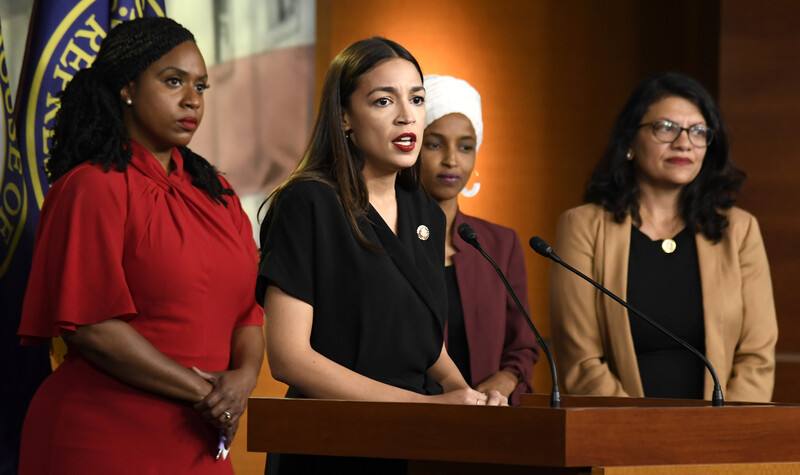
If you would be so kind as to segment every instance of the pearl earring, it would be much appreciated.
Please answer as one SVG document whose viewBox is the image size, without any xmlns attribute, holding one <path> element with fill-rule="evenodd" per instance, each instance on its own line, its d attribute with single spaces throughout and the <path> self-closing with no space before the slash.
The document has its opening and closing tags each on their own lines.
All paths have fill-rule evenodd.
<svg viewBox="0 0 800 475">
<path fill-rule="evenodd" d="M 126 104 L 129 106 L 133 105 L 132 104 L 132 100 L 131 98 L 127 98 L 126 100 Z"/>
<path fill-rule="evenodd" d="M 631 160 L 633 157 L 633 153 L 630 151 L 628 151 L 626 155 L 626 159 L 629 160 Z"/>
</svg>

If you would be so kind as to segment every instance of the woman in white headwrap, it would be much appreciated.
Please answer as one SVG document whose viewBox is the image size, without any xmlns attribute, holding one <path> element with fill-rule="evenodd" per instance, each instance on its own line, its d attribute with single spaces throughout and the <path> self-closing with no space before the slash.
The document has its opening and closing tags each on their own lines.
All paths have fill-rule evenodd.
<svg viewBox="0 0 800 475">
<path fill-rule="evenodd" d="M 520 393 L 532 391 L 531 380 L 534 365 L 539 357 L 534 337 L 520 312 L 491 265 L 473 248 L 454 234 L 460 223 L 468 223 L 476 232 L 484 249 L 495 259 L 524 305 L 528 309 L 526 270 L 519 238 L 514 230 L 460 213 L 457 199 L 474 169 L 476 154 L 483 140 L 483 126 L 480 94 L 465 81 L 447 76 L 428 75 L 423 78 L 426 91 L 426 125 L 421 153 L 422 163 L 421 176 L 424 187 L 438 202 L 447 217 L 445 258 L 449 311 L 445 340 L 448 352 L 468 382 L 478 391 L 496 390 L 508 397 L 511 404 L 518 404 Z"/>
</svg>

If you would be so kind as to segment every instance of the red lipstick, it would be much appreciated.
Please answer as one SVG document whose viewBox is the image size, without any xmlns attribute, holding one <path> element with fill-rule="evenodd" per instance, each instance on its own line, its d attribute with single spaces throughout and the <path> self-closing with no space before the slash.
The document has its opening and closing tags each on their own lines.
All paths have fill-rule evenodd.
<svg viewBox="0 0 800 475">
<path fill-rule="evenodd" d="M 412 133 L 404 133 L 395 138 L 392 142 L 397 148 L 404 152 L 410 152 L 414 150 L 416 142 L 416 135 Z"/>
</svg>

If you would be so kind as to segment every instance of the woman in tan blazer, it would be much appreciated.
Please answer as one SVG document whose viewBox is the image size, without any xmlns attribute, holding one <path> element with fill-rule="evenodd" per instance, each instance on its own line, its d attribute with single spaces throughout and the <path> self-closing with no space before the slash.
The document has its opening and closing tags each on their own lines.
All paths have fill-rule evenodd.
<svg viewBox="0 0 800 475">
<path fill-rule="evenodd" d="M 774 381 L 774 351 L 778 333 L 767 258 L 756 218 L 733 205 L 745 175 L 728 158 L 728 141 L 720 114 L 709 94 L 700 84 L 683 74 L 667 73 L 647 80 L 636 88 L 617 119 L 607 151 L 588 182 L 584 205 L 564 212 L 559 221 L 555 249 L 562 259 L 579 269 L 703 352 L 717 371 L 726 401 L 770 401 Z M 550 314 L 555 353 L 566 393 L 615 396 L 701 398 L 710 399 L 712 387 L 711 377 L 696 357 L 634 316 L 629 319 L 627 310 L 560 266 L 552 265 L 549 284 Z"/>
</svg>

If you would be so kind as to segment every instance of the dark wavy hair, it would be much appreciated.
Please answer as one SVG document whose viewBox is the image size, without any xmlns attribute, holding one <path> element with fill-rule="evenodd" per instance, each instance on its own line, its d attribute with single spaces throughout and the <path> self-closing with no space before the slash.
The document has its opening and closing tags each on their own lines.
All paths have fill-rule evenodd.
<svg viewBox="0 0 800 475">
<path fill-rule="evenodd" d="M 172 19 L 158 17 L 138 19 L 124 22 L 112 29 L 104 40 L 92 66 L 77 73 L 60 94 L 60 108 L 57 114 L 51 144 L 51 154 L 46 166 L 49 181 L 52 183 L 78 165 L 87 161 L 102 165 L 107 173 L 113 167 L 119 171 L 125 171 L 132 158 L 130 139 L 123 122 L 121 89 L 136 80 L 147 67 L 181 43 L 194 40 L 193 34 Z M 192 177 L 193 185 L 205 191 L 213 201 L 228 206 L 222 195 L 233 195 L 233 190 L 224 187 L 215 169 L 209 162 L 186 147 L 178 147 L 184 161 L 184 168 Z"/>
<path fill-rule="evenodd" d="M 268 199 L 276 205 L 270 207 L 265 218 L 266 223 L 279 202 L 281 190 L 292 183 L 300 181 L 317 181 L 332 186 L 343 206 L 351 228 L 361 244 L 372 250 L 376 250 L 359 229 L 357 220 L 366 218 L 369 207 L 369 198 L 362 172 L 365 163 L 363 154 L 346 135 L 342 121 L 342 109 L 349 106 L 350 97 L 357 87 L 359 78 L 384 61 L 396 58 L 402 58 L 412 63 L 419 73 L 421 83 L 423 76 L 419 64 L 409 51 L 397 43 L 379 36 L 359 41 L 347 47 L 334 58 L 327 73 L 321 94 L 321 102 L 311 138 L 300 163 L 289 179 L 273 191 Z M 409 190 L 420 187 L 420 160 L 412 166 L 399 172 L 398 185 Z"/>
<path fill-rule="evenodd" d="M 701 169 L 696 178 L 681 190 L 679 201 L 679 210 L 686 224 L 693 233 L 702 232 L 710 241 L 719 242 L 728 224 L 725 212 L 734 205 L 740 189 L 745 179 L 745 173 L 730 160 L 728 138 L 723 121 L 716 104 L 708 92 L 700 83 L 688 76 L 677 72 L 668 72 L 647 79 L 635 88 L 616 120 L 606 151 L 586 185 L 584 202 L 597 204 L 612 212 L 615 220 L 621 223 L 629 212 L 635 224 L 641 225 L 638 200 L 639 190 L 636 173 L 632 161 L 626 159 L 626 155 L 631 146 L 641 120 L 651 105 L 666 97 L 675 96 L 683 98 L 695 104 L 700 110 L 708 126 L 714 130 L 714 137 L 706 152 Z"/>
</svg>

